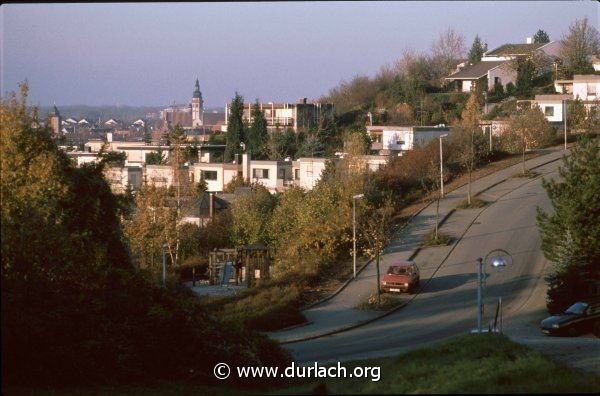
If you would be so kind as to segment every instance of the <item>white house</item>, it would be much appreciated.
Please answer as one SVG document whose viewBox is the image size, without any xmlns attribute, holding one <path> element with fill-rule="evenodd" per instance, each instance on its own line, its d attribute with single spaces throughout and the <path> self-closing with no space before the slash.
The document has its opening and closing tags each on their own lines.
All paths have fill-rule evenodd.
<svg viewBox="0 0 600 396">
<path fill-rule="evenodd" d="M 303 157 L 293 162 L 293 173 L 294 185 L 310 191 L 315 186 L 320 179 L 323 172 L 326 166 L 327 158 L 313 158 Z"/>
<path fill-rule="evenodd" d="M 422 145 L 430 140 L 437 138 L 442 135 L 450 133 L 451 128 L 444 126 L 367 126 L 367 132 L 371 138 L 372 144 L 371 150 L 379 152 L 380 155 L 385 155 L 394 152 L 400 152 L 412 150 L 416 144 Z"/>
<path fill-rule="evenodd" d="M 197 182 L 203 179 L 207 182 L 207 190 L 213 192 L 220 192 L 224 191 L 225 186 L 231 182 L 236 177 L 243 177 L 242 170 L 242 164 L 222 163 L 213 163 L 201 162 L 190 166 L 190 181 Z"/>
<path fill-rule="evenodd" d="M 248 154 L 244 154 L 242 163 L 243 173 L 243 177 L 251 181 L 259 183 L 263 185 L 272 192 L 276 192 L 281 191 L 287 188 L 291 185 L 292 177 L 292 161 L 281 161 L 251 160 Z"/>
<path fill-rule="evenodd" d="M 143 169 L 142 175 L 143 177 L 143 182 L 146 184 L 154 185 L 158 187 L 169 187 L 175 185 L 177 181 L 175 178 L 176 174 L 172 166 L 168 165 L 146 165 Z M 185 166 L 179 169 L 179 181 L 182 185 L 187 183 L 189 180 L 189 172 L 188 167 Z"/>
<path fill-rule="evenodd" d="M 547 95 L 536 95 L 534 100 L 532 101 L 532 105 L 537 105 L 541 110 L 544 114 L 546 118 L 549 122 L 558 123 L 563 123 L 564 121 L 563 115 L 565 106 L 566 106 L 569 100 L 572 100 L 572 95 L 566 94 L 551 94 Z"/>
</svg>

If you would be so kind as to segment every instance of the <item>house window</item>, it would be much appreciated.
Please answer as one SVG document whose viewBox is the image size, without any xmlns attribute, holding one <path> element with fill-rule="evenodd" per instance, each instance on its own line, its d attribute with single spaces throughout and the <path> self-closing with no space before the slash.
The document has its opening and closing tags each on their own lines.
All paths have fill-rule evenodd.
<svg viewBox="0 0 600 396">
<path fill-rule="evenodd" d="M 279 169 L 278 170 L 278 179 L 285 179 L 285 169 L 283 168 Z"/>
<path fill-rule="evenodd" d="M 217 171 L 201 171 L 202 179 L 205 180 L 217 180 Z"/>
<path fill-rule="evenodd" d="M 500 77 L 494 77 L 494 82 L 495 86 L 497 84 L 501 84 L 501 80 Z"/>
<path fill-rule="evenodd" d="M 299 174 L 300 176 L 300 170 L 298 169 L 294 169 L 294 178 L 295 180 L 299 180 L 300 179 Z"/>
<path fill-rule="evenodd" d="M 545 106 L 544 112 L 545 116 L 554 116 L 554 107 L 552 106 Z"/>
<path fill-rule="evenodd" d="M 587 95 L 590 96 L 596 96 L 597 92 L 597 88 L 595 83 L 588 83 L 587 86 Z"/>
<path fill-rule="evenodd" d="M 267 169 L 253 169 L 253 178 L 258 179 L 268 179 L 269 177 L 269 170 Z"/>
</svg>

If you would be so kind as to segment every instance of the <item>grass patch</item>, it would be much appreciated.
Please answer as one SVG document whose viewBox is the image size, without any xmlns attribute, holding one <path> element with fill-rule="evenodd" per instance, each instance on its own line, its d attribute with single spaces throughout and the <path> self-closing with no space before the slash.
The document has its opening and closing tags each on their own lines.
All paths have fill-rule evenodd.
<svg viewBox="0 0 600 396">
<path fill-rule="evenodd" d="M 396 295 L 386 294 L 382 293 L 380 298 L 381 302 L 378 305 L 377 297 L 377 293 L 372 293 L 367 300 L 363 301 L 356 305 L 356 308 L 360 310 L 366 310 L 387 311 L 403 303 L 403 299 L 400 295 Z"/>
<path fill-rule="evenodd" d="M 518 172 L 512 175 L 511 178 L 533 178 L 539 176 L 539 173 L 536 172 L 531 170 L 526 170 L 525 173 L 521 172 Z"/>
<path fill-rule="evenodd" d="M 483 335 L 463 335 L 430 347 L 413 351 L 395 357 L 348 362 L 345 366 L 349 372 L 355 367 L 380 367 L 380 380 L 376 383 L 369 378 L 355 379 L 324 379 L 296 387 L 276 390 L 276 393 L 301 394 L 311 394 L 317 387 L 331 394 L 399 394 L 418 393 L 441 394 L 470 393 L 470 394 L 489 393 L 507 394 L 516 393 L 595 393 L 600 390 L 600 377 L 576 371 L 566 366 L 559 364 L 524 346 L 511 342 L 506 336 L 494 334 Z"/>
<path fill-rule="evenodd" d="M 421 243 L 421 247 L 444 246 L 449 244 L 454 240 L 451 236 L 444 234 L 438 231 L 437 237 L 434 229 L 423 236 L 423 239 Z"/>
<path fill-rule="evenodd" d="M 458 204 L 457 207 L 459 209 L 466 209 L 481 208 L 487 205 L 487 202 L 477 197 L 472 197 L 471 199 L 471 203 L 469 204 L 467 199 L 465 199 Z"/>
<path fill-rule="evenodd" d="M 279 281 L 269 281 L 257 287 L 246 289 L 233 296 L 225 297 L 209 297 L 204 300 L 204 304 L 212 311 L 219 320 L 231 323 L 243 323 L 249 328 L 259 331 L 272 331 L 307 322 L 300 310 L 301 303 L 300 296 L 300 287 L 296 284 Z"/>
</svg>

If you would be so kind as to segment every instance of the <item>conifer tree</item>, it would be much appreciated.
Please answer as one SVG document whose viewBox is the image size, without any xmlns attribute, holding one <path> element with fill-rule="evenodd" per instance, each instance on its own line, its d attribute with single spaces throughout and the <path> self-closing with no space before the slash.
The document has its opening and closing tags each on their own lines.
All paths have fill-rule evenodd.
<svg viewBox="0 0 600 396">
<path fill-rule="evenodd" d="M 235 96 L 230 105 L 230 113 L 228 119 L 228 124 L 226 136 L 226 147 L 224 155 L 224 162 L 232 162 L 234 159 L 236 154 L 240 154 L 241 150 L 240 143 L 244 141 L 245 136 L 244 135 L 243 108 L 244 104 L 243 97 L 236 92 Z"/>
<path fill-rule="evenodd" d="M 468 55 L 468 58 L 471 63 L 475 63 L 480 62 L 484 54 L 487 50 L 487 43 L 483 43 L 479 36 L 477 34 Z"/>
<path fill-rule="evenodd" d="M 562 181 L 544 180 L 543 185 L 553 206 L 553 213 L 547 213 L 538 208 L 537 221 L 541 237 L 541 247 L 545 257 L 554 264 L 554 271 L 546 278 L 549 287 L 547 301 L 550 312 L 559 312 L 578 299 L 583 299 L 592 292 L 590 285 L 600 281 L 600 207 L 599 203 L 600 195 L 600 140 L 586 136 L 573 147 L 571 156 L 563 158 L 564 167 L 558 168 Z"/>
<path fill-rule="evenodd" d="M 252 121 L 248 130 L 246 146 L 247 151 L 251 156 L 251 158 L 260 160 L 267 158 L 267 143 L 269 138 L 267 130 L 267 122 L 261 109 L 257 99 L 252 108 L 251 113 Z"/>
</svg>

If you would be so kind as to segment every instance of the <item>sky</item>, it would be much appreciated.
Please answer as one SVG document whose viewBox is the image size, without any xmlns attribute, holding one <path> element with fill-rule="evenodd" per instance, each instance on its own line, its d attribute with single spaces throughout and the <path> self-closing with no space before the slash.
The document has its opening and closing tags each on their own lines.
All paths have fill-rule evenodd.
<svg viewBox="0 0 600 396">
<path fill-rule="evenodd" d="M 475 35 L 479 35 L 491 50 L 505 43 L 523 43 L 539 29 L 545 30 L 553 41 L 561 39 L 575 20 L 587 17 L 593 26 L 599 26 L 600 3 L 585 0 L 540 2 L 498 1 L 439 2 L 435 1 L 398 2 L 283 2 L 207 3 L 3 4 L 0 8 L 0 91 L 3 95 L 18 88 L 18 83 L 27 79 L 30 87 L 30 102 L 39 105 L 111 105 L 160 106 L 174 103 L 189 103 L 198 77 L 206 108 L 223 107 L 238 91 L 247 101 L 278 102 L 295 102 L 300 98 L 317 99 L 341 83 L 359 75 L 374 76 L 382 66 L 393 64 L 405 50 L 427 53 L 441 33 L 450 26 L 464 36 L 467 48 L 471 46 Z"/>
</svg>

